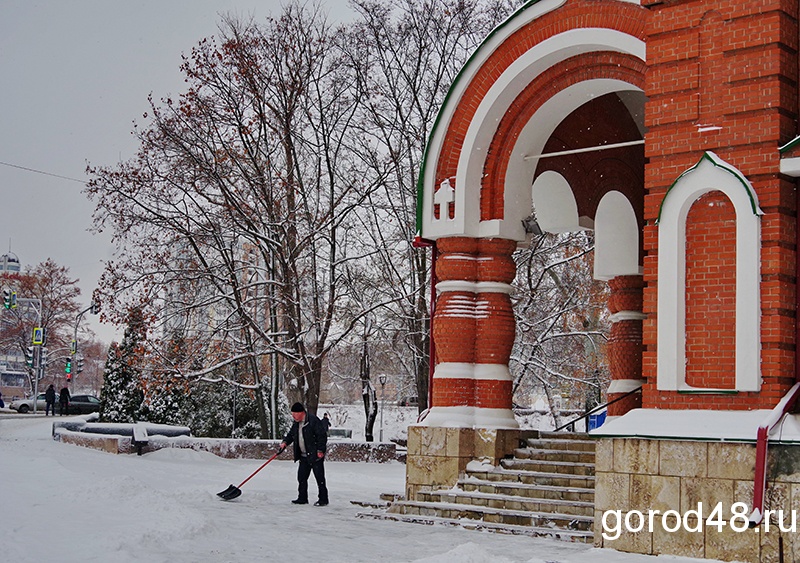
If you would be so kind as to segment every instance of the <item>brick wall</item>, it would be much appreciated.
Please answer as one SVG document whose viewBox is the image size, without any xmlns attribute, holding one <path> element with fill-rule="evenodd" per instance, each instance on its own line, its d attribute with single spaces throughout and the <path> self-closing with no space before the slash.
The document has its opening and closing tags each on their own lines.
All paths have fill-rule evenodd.
<svg viewBox="0 0 800 563">
<path fill-rule="evenodd" d="M 648 57 L 646 123 L 644 262 L 644 311 L 649 315 L 644 324 L 643 371 L 649 382 L 644 387 L 644 407 L 729 409 L 770 408 L 787 391 L 794 379 L 795 337 L 795 231 L 796 203 L 795 182 L 780 176 L 778 147 L 797 136 L 798 1 L 762 0 L 754 3 L 725 0 L 712 2 L 688 1 L 659 2 L 644 0 L 641 4 L 650 8 L 646 31 Z M 656 327 L 658 235 L 656 220 L 665 193 L 679 175 L 698 162 L 705 151 L 712 151 L 746 175 L 757 192 L 762 224 L 761 299 L 761 366 L 763 382 L 761 392 L 730 395 L 688 395 L 656 391 Z M 727 368 L 720 369 L 703 359 L 716 347 L 730 348 L 730 310 L 725 304 L 721 323 L 702 323 L 703 308 L 712 306 L 710 299 L 702 296 L 700 255 L 694 255 L 694 270 L 687 291 L 693 303 L 687 303 L 687 339 L 688 379 L 691 384 L 731 385 L 731 356 L 714 357 Z M 717 216 L 718 233 L 707 233 L 706 247 L 728 253 L 730 239 L 724 232 L 727 219 Z M 689 225 L 687 235 L 699 238 L 702 227 Z M 708 381 L 699 375 L 707 369 L 713 372 Z M 690 246 L 699 250 L 698 238 Z M 712 281 L 713 291 L 723 289 Z M 713 262 L 717 259 L 710 255 L 703 258 Z"/>
</svg>

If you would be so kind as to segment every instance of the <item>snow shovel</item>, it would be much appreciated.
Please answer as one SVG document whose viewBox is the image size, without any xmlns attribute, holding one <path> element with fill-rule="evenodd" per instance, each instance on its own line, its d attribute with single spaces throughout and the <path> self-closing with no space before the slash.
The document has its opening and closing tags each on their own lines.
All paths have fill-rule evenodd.
<svg viewBox="0 0 800 563">
<path fill-rule="evenodd" d="M 238 497 L 242 494 L 240 488 L 272 461 L 284 451 L 281 449 L 266 461 L 240 484 L 238 487 L 231 484 L 228 488 L 221 492 L 217 493 L 220 498 L 227 501 L 232 500 Z"/>
</svg>

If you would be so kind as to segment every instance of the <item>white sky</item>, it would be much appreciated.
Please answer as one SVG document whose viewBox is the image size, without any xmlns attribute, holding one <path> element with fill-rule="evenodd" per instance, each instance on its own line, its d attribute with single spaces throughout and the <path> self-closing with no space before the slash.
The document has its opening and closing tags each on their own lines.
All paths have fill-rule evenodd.
<svg viewBox="0 0 800 563">
<path fill-rule="evenodd" d="M 0 162 L 85 181 L 85 165 L 110 165 L 133 156 L 137 147 L 130 133 L 133 124 L 147 109 L 147 95 L 152 92 L 156 99 L 182 92 L 183 83 L 179 70 L 181 53 L 188 53 L 200 39 L 215 34 L 219 14 L 254 15 L 257 21 L 280 12 L 280 0 L 43 0 L 0 0 Z M 82 305 L 87 306 L 101 274 L 104 260 L 111 258 L 110 236 L 89 234 L 93 206 L 83 194 L 81 183 L 30 172 L 0 164 L 0 255 L 10 247 L 24 266 L 37 264 L 49 258 L 70 268 L 71 277 L 80 279 Z M 113 327 L 99 324 L 94 317 L 90 325 L 102 340 L 109 342 L 122 334 Z M 346 0 L 322 0 L 333 19 L 350 13 Z"/>
<path fill-rule="evenodd" d="M 273 461 L 244 486 L 240 498 L 230 502 L 222 501 L 215 495 L 232 483 L 237 485 L 260 466 L 263 460 L 230 460 L 191 450 L 167 449 L 142 455 L 116 455 L 52 441 L 51 432 L 52 418 L 17 414 L 0 417 L 0 497 L 4 507 L 0 514 L 0 544 L 5 561 L 201 563 L 287 561 L 318 561 L 326 563 L 382 562 L 451 563 L 708 563 L 712 561 L 669 556 L 655 557 L 595 549 L 588 545 L 545 539 L 472 531 L 445 526 L 432 526 L 356 518 L 358 512 L 370 511 L 349 501 L 378 502 L 380 493 L 403 493 L 405 466 L 397 462 L 387 464 L 326 462 L 326 476 L 331 504 L 324 508 L 289 503 L 296 495 L 296 466 L 290 461 Z M 316 483 L 309 483 L 310 498 L 316 498 Z"/>
</svg>

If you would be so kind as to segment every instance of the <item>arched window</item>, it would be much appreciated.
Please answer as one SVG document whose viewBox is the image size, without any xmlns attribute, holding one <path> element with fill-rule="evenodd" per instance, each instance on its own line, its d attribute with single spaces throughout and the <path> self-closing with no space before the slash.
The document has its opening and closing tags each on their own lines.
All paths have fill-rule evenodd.
<svg viewBox="0 0 800 563">
<path fill-rule="evenodd" d="M 735 391 L 759 391 L 761 382 L 760 371 L 760 212 L 755 191 L 747 179 L 735 168 L 708 151 L 699 163 L 682 174 L 671 187 L 663 200 L 658 223 L 658 283 L 657 388 L 661 390 L 696 391 L 731 391 L 727 389 L 699 388 L 688 385 L 686 375 L 686 271 L 687 217 L 693 204 L 705 194 L 715 191 L 722 192 L 732 203 L 735 213 Z"/>
</svg>

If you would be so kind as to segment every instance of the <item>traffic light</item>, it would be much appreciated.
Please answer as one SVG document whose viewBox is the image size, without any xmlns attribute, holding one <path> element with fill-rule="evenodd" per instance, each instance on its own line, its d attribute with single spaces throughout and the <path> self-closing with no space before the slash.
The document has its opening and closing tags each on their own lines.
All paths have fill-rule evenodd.
<svg viewBox="0 0 800 563">
<path fill-rule="evenodd" d="M 98 314 L 100 311 L 100 303 L 96 301 L 92 301 L 90 310 L 91 314 Z"/>
<path fill-rule="evenodd" d="M 4 305 L 5 309 L 10 309 L 11 307 L 11 299 L 12 293 L 10 289 L 4 289 L 3 291 L 3 295 Z"/>
<path fill-rule="evenodd" d="M 84 358 L 81 356 L 77 358 L 76 363 L 76 373 L 80 373 L 83 371 L 84 363 Z"/>
<path fill-rule="evenodd" d="M 42 347 L 40 353 L 40 361 L 39 359 L 41 369 L 43 370 L 45 369 L 47 365 L 48 355 L 48 350 L 46 347 Z"/>
<path fill-rule="evenodd" d="M 71 375 L 72 369 L 72 359 L 68 357 L 65 361 L 65 372 L 67 375 L 67 379 L 69 380 Z"/>
<path fill-rule="evenodd" d="M 26 348 L 24 352 L 25 358 L 26 363 L 28 367 L 33 367 L 34 361 L 34 348 L 31 346 Z"/>
</svg>

